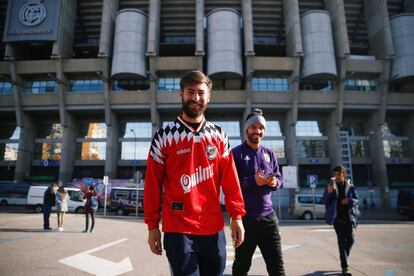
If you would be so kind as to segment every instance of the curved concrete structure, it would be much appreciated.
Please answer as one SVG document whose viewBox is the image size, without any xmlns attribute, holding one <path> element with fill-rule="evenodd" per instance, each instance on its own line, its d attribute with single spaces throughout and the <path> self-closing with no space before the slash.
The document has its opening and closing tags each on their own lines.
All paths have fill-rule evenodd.
<svg viewBox="0 0 414 276">
<path fill-rule="evenodd" d="M 392 79 L 399 80 L 407 78 L 414 78 L 414 13 L 406 13 L 393 16 L 390 21 L 391 25 L 391 30 L 393 39 L 395 58 L 393 62 L 392 73 Z"/>
<path fill-rule="evenodd" d="M 208 44 L 207 48 L 208 54 L 208 59 L 207 74 L 218 78 L 237 79 L 241 78 L 243 75 L 241 39 L 240 14 L 235 10 L 227 8 L 220 8 L 212 11 L 207 15 L 208 19 Z"/>
<path fill-rule="evenodd" d="M 327 11 L 321 10 L 312 10 L 301 15 L 302 42 L 303 44 L 304 56 L 302 68 L 302 78 L 323 79 L 331 79 L 336 78 L 337 74 L 332 33 L 330 17 Z"/>
<path fill-rule="evenodd" d="M 147 26 L 147 15 L 142 11 L 135 9 L 125 9 L 117 12 L 115 31 L 114 45 L 111 77 L 114 79 L 134 79 L 145 78 L 147 77 L 146 50 Z"/>
</svg>

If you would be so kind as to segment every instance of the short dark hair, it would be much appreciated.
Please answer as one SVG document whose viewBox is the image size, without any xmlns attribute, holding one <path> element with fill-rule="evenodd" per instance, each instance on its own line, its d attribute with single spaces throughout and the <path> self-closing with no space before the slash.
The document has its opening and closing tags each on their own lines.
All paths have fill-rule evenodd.
<svg viewBox="0 0 414 276">
<path fill-rule="evenodd" d="M 94 191 L 95 190 L 95 186 L 93 185 L 92 184 L 89 188 L 90 191 Z"/>
<path fill-rule="evenodd" d="M 333 172 L 337 172 L 344 173 L 345 177 L 347 175 L 345 167 L 341 166 L 343 165 L 339 165 L 335 167 L 334 166 Z"/>
<path fill-rule="evenodd" d="M 185 87 L 186 87 L 191 84 L 196 83 L 205 83 L 210 91 L 211 91 L 213 82 L 212 81 L 209 77 L 202 72 L 198 70 L 193 70 L 195 71 L 190 71 L 184 74 L 181 79 L 180 82 L 180 87 L 181 91 L 184 91 Z"/>
</svg>

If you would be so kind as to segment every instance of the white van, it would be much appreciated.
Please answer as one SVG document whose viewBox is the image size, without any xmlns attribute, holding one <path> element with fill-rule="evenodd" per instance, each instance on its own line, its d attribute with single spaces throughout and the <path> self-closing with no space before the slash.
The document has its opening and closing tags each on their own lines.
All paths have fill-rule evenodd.
<svg viewBox="0 0 414 276">
<path fill-rule="evenodd" d="M 26 202 L 26 207 L 33 209 L 35 213 L 41 213 L 43 210 L 43 199 L 45 191 L 49 187 L 45 186 L 31 186 L 28 192 Z M 74 188 L 65 188 L 66 192 L 67 192 L 69 197 L 68 204 L 68 211 L 70 212 L 83 213 L 83 209 L 85 201 L 86 200 L 82 200 L 83 194 L 80 189 Z M 53 207 L 52 210 L 56 210 L 56 207 Z"/>
<path fill-rule="evenodd" d="M 314 218 L 324 218 L 325 214 L 325 205 L 322 201 L 323 195 L 314 195 L 314 202 L 313 200 L 313 196 L 309 194 L 296 194 L 294 204 L 292 207 L 293 211 L 293 215 L 296 217 L 300 217 L 306 220 L 310 220 Z M 315 205 L 312 203 L 315 202 Z"/>
<path fill-rule="evenodd" d="M 0 185 L 0 204 L 1 206 L 12 205 L 25 205 L 28 192 L 30 185 L 22 183 L 6 182 L 1 182 Z"/>
</svg>

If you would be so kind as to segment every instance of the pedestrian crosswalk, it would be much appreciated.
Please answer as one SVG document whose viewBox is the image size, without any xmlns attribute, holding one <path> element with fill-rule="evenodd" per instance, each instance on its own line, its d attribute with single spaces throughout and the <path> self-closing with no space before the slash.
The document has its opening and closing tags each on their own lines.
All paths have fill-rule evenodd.
<svg viewBox="0 0 414 276">
<path fill-rule="evenodd" d="M 233 263 L 235 252 L 235 250 L 232 244 L 233 243 L 227 243 L 226 248 L 227 256 L 226 263 L 226 267 L 230 267 Z M 282 251 L 286 251 L 287 250 L 299 247 L 299 245 L 298 244 L 295 244 L 291 245 L 282 245 Z M 253 255 L 252 260 L 258 259 L 262 257 L 261 253 L 259 248 L 257 247 Z"/>
</svg>

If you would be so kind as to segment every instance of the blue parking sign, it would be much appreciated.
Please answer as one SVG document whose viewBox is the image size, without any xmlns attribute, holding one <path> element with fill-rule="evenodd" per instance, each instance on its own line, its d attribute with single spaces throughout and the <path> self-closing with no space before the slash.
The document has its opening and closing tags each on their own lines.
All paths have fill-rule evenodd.
<svg viewBox="0 0 414 276">
<path fill-rule="evenodd" d="M 316 175 L 307 175 L 307 180 L 308 184 L 311 188 L 315 188 L 318 181 L 318 176 Z"/>
</svg>

